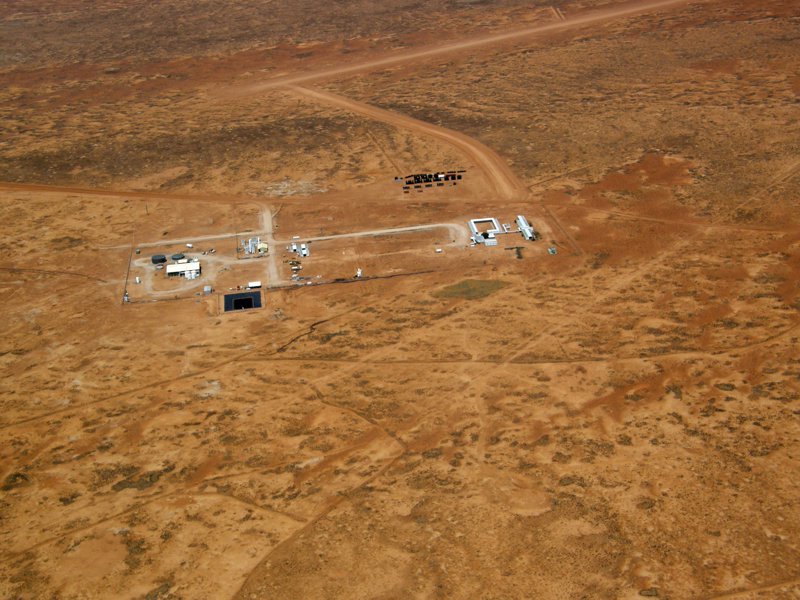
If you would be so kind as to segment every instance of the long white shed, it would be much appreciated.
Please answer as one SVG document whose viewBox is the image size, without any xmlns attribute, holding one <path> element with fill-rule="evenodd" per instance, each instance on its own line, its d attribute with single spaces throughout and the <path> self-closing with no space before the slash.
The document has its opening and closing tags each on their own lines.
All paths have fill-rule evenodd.
<svg viewBox="0 0 800 600">
<path fill-rule="evenodd" d="M 167 277 L 182 276 L 189 278 L 196 278 L 201 272 L 201 266 L 199 261 L 190 261 L 190 262 L 167 264 L 166 268 Z"/>
</svg>

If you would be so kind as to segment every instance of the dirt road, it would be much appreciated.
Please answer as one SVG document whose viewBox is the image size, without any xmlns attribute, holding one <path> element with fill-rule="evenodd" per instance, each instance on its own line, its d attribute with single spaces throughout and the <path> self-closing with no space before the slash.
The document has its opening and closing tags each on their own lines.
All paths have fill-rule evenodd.
<svg viewBox="0 0 800 600">
<path fill-rule="evenodd" d="M 263 206 L 261 213 L 261 224 L 263 232 L 262 234 L 269 248 L 267 256 L 267 281 L 272 285 L 278 285 L 283 283 L 277 263 L 277 250 L 276 245 L 278 244 L 273 235 L 274 226 L 273 225 L 273 216 L 271 206 Z"/>
<path fill-rule="evenodd" d="M 492 150 L 476 140 L 458 132 L 415 119 L 411 117 L 366 104 L 326 91 L 291 85 L 291 90 L 317 101 L 333 105 L 397 127 L 437 138 L 455 147 L 473 162 L 484 172 L 498 199 L 507 200 L 516 200 L 527 196 L 527 190 L 502 158 Z"/>
<path fill-rule="evenodd" d="M 307 238 L 303 238 L 303 242 L 331 240 L 332 239 L 365 237 L 386 235 L 429 230 L 440 228 L 446 228 L 453 239 L 455 243 L 466 243 L 468 239 L 467 231 L 465 227 L 458 224 L 450 223 L 436 223 L 434 224 L 400 227 L 365 231 Z"/>
<path fill-rule="evenodd" d="M 466 243 L 468 237 L 466 228 L 462 225 L 455 223 L 437 223 L 398 227 L 312 237 L 306 237 L 290 240 L 275 239 L 272 234 L 271 220 L 265 224 L 262 215 L 262 225 L 268 225 L 262 231 L 248 232 L 248 235 L 265 237 L 271 245 L 286 245 L 293 241 L 298 242 L 320 241 L 324 240 L 386 235 L 406 232 L 425 231 L 440 228 L 446 228 L 455 240 Z M 202 241 L 221 240 L 233 238 L 237 235 L 234 231 L 219 234 L 169 239 L 135 244 L 139 248 L 148 248 L 169 246 Z M 112 246 L 102 246 L 101 249 L 116 249 L 129 248 L 131 244 L 121 244 Z"/>
<path fill-rule="evenodd" d="M 216 195 L 210 194 L 198 195 L 178 193 L 168 193 L 140 190 L 142 191 L 114 190 L 99 188 L 87 188 L 71 186 L 65 186 L 8 182 L 0 182 L 0 191 L 31 192 L 42 193 L 65 194 L 100 196 L 114 198 L 124 198 L 175 201 L 206 202 L 218 204 L 222 203 L 235 204 L 253 200 L 244 198 L 225 195 Z"/>
<path fill-rule="evenodd" d="M 299 74 L 288 74 L 272 78 L 264 82 L 226 89 L 220 94 L 226 97 L 242 97 L 289 85 L 307 84 L 313 82 L 372 71 L 442 55 L 559 31 L 586 25 L 598 24 L 610 20 L 632 16 L 645 12 L 674 7 L 692 0 L 650 0 L 630 2 L 622 6 L 588 11 L 574 17 L 566 17 L 555 22 L 502 33 L 492 34 L 420 49 L 397 53 L 376 59 Z"/>
<path fill-rule="evenodd" d="M 498 200 L 516 200 L 526 197 L 528 190 L 500 156 L 481 143 L 463 134 L 400 114 L 385 110 L 325 91 L 303 87 L 299 85 L 332 78 L 366 72 L 403 63 L 421 60 L 443 54 L 519 39 L 533 35 L 558 31 L 584 25 L 597 24 L 605 21 L 686 3 L 691 0 L 651 0 L 634 2 L 613 8 L 590 11 L 571 18 L 561 17 L 557 22 L 508 32 L 477 37 L 414 51 L 404 52 L 381 58 L 302 74 L 280 76 L 265 82 L 225 90 L 220 96 L 236 98 L 245 97 L 280 87 L 288 87 L 294 92 L 324 103 L 331 104 L 382 122 L 437 138 L 455 147 L 473 161 L 484 173 Z"/>
</svg>

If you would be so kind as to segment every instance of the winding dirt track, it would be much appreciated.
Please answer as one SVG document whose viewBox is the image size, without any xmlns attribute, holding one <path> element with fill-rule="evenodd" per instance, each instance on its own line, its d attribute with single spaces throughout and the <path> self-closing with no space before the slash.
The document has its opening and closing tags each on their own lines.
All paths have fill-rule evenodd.
<svg viewBox="0 0 800 600">
<path fill-rule="evenodd" d="M 620 6 L 589 11 L 574 17 L 565 17 L 555 22 L 502 33 L 490 34 L 419 49 L 395 53 L 376 59 L 303 73 L 278 76 L 263 82 L 226 89 L 222 94 L 228 97 L 244 97 L 288 85 L 303 84 L 366 72 L 421 60 L 437 56 L 505 42 L 513 41 L 536 35 L 558 32 L 580 26 L 598 24 L 604 21 L 617 19 L 655 10 L 669 8 L 688 3 L 695 0 L 642 0 L 630 2 Z"/>
<path fill-rule="evenodd" d="M 468 157 L 484 173 L 496 199 L 508 201 L 526 198 L 529 192 L 501 156 L 476 140 L 461 133 L 357 101 L 326 91 L 304 87 L 298 85 L 367 72 L 395 65 L 422 60 L 444 54 L 520 39 L 534 35 L 550 33 L 585 25 L 590 25 L 654 10 L 668 8 L 687 3 L 692 0 L 646 0 L 633 2 L 617 7 L 590 11 L 572 18 L 562 18 L 556 22 L 498 34 L 487 35 L 413 51 L 402 52 L 376 59 L 301 74 L 280 76 L 261 83 L 246 85 L 221 92 L 221 96 L 232 99 L 241 98 L 284 87 L 319 102 L 330 104 L 375 120 L 439 139 L 451 145 Z"/>
<path fill-rule="evenodd" d="M 337 106 L 372 119 L 436 138 L 454 147 L 471 160 L 485 175 L 497 199 L 509 201 L 525 198 L 529 192 L 501 156 L 476 140 L 461 133 L 344 97 L 330 92 L 302 87 L 297 85 L 365 72 L 455 52 L 593 24 L 688 3 L 693 0 L 645 0 L 631 2 L 621 6 L 591 11 L 555 22 L 498 34 L 492 34 L 421 49 L 397 53 L 376 59 L 310 72 L 276 77 L 265 82 L 226 89 L 219 96 L 231 99 L 242 98 L 278 88 L 286 88 L 317 101 Z M 0 189 L 20 191 L 60 192 L 123 197 L 217 202 L 224 201 L 235 203 L 234 199 L 222 197 L 200 197 L 189 195 L 74 188 L 0 182 Z"/>
<path fill-rule="evenodd" d="M 8 182 L 0 182 L 0 191 L 15 192 L 36 192 L 40 194 L 46 193 L 100 196 L 115 198 L 150 199 L 152 200 L 177 201 L 221 203 L 228 203 L 233 204 L 245 202 L 256 203 L 258 198 L 245 198 L 230 196 L 209 194 L 205 195 L 197 195 L 181 193 L 168 193 L 144 190 L 139 191 L 121 190 L 115 190 L 100 188 L 86 188 L 82 187 Z"/>
<path fill-rule="evenodd" d="M 516 200 L 527 196 L 527 189 L 502 158 L 492 150 L 476 140 L 458 132 L 451 130 L 406 116 L 347 98 L 330 92 L 291 85 L 289 89 L 319 102 L 330 104 L 400 128 L 430 136 L 443 141 L 454 147 L 476 164 L 485 174 L 498 199 L 507 200 Z"/>
</svg>

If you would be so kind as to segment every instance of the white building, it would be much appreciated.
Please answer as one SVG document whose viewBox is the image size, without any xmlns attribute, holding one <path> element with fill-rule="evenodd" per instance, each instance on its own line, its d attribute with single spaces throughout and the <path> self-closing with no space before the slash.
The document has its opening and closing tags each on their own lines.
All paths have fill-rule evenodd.
<svg viewBox="0 0 800 600">
<path fill-rule="evenodd" d="M 518 226 L 520 233 L 523 235 L 524 239 L 531 241 L 536 239 L 536 235 L 534 230 L 532 226 L 527 222 L 526 218 L 522 215 L 518 215 L 516 218 L 516 222 Z"/>
<path fill-rule="evenodd" d="M 496 246 L 498 242 L 495 235 L 504 233 L 502 226 L 496 218 L 491 217 L 487 218 L 472 219 L 467 223 L 471 232 L 471 239 L 477 244 L 484 244 L 487 246 Z M 481 232 L 477 226 L 481 223 L 491 223 L 491 228 Z"/>
<path fill-rule="evenodd" d="M 201 270 L 201 266 L 199 261 L 192 261 L 188 262 L 175 263 L 166 265 L 166 272 L 168 277 L 182 276 L 188 279 L 194 279 L 200 276 Z"/>
</svg>

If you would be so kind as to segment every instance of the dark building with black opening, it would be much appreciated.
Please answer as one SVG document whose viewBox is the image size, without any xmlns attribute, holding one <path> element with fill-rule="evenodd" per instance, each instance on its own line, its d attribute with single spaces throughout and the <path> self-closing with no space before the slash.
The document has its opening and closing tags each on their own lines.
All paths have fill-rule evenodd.
<svg viewBox="0 0 800 600">
<path fill-rule="evenodd" d="M 224 297 L 224 311 L 226 312 L 240 310 L 244 310 L 262 307 L 261 293 L 258 291 L 250 291 L 252 292 L 247 292 L 227 294 Z"/>
</svg>

